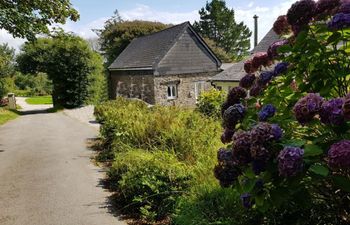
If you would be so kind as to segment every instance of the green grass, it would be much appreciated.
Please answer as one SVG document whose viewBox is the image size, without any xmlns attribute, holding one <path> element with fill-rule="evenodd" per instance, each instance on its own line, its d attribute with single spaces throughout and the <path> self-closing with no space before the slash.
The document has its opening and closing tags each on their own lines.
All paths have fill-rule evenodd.
<svg viewBox="0 0 350 225">
<path fill-rule="evenodd" d="M 49 104 L 53 104 L 52 99 L 52 97 L 50 96 L 39 96 L 37 97 L 32 97 L 28 98 L 25 100 L 28 104 L 35 105 Z"/>
<path fill-rule="evenodd" d="M 14 119 L 18 117 L 20 115 L 14 111 L 9 110 L 5 108 L 0 107 L 0 125 L 2 125 L 9 121 Z"/>
</svg>

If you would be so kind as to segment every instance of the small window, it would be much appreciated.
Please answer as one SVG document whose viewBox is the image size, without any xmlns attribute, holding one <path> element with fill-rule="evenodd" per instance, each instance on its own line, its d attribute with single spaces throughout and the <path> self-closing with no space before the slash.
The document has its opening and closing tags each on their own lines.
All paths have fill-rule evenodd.
<svg viewBox="0 0 350 225">
<path fill-rule="evenodd" d="M 222 86 L 216 86 L 216 88 L 219 92 L 220 91 L 222 90 Z"/>
<path fill-rule="evenodd" d="M 199 82 L 195 82 L 195 96 L 196 100 L 198 100 L 202 92 L 204 92 L 205 88 L 205 81 L 197 81 Z"/>
<path fill-rule="evenodd" d="M 167 86 L 167 98 L 170 99 L 176 99 L 177 97 L 177 85 L 175 84 L 171 84 Z"/>
</svg>

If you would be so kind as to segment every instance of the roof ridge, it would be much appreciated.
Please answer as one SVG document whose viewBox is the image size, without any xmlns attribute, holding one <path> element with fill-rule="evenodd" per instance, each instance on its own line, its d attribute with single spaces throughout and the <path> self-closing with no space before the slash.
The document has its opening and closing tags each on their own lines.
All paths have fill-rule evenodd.
<svg viewBox="0 0 350 225">
<path fill-rule="evenodd" d="M 184 26 L 181 30 L 181 32 L 179 32 L 169 45 L 170 46 L 166 49 L 164 49 L 164 52 L 154 61 L 152 66 L 154 67 L 156 65 L 164 58 L 167 53 L 176 43 L 183 34 L 185 30 L 186 29 L 190 26 L 190 22 L 188 21 L 183 23 L 182 23 L 175 26 L 171 27 L 172 28 L 183 26 Z M 168 29 L 170 29 L 169 27 Z"/>
<path fill-rule="evenodd" d="M 157 34 L 167 31 L 171 29 L 173 29 L 181 26 L 191 24 L 189 23 L 191 22 L 187 21 L 185 22 L 184 22 L 180 24 L 174 25 L 159 31 L 149 34 L 135 38 L 132 40 L 139 39 L 140 39 L 156 35 Z"/>
</svg>

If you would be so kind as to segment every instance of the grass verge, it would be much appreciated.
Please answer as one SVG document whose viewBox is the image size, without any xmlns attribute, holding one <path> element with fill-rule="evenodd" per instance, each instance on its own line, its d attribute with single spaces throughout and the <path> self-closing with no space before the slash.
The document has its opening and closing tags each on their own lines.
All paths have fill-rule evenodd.
<svg viewBox="0 0 350 225">
<path fill-rule="evenodd" d="M 20 115 L 15 111 L 9 110 L 5 108 L 1 107 L 0 108 L 0 125 L 2 125 L 11 120 L 15 119 Z"/>
<path fill-rule="evenodd" d="M 33 105 L 51 104 L 53 104 L 52 97 L 53 96 L 39 96 L 37 97 L 32 97 L 25 99 L 26 103 Z"/>
</svg>

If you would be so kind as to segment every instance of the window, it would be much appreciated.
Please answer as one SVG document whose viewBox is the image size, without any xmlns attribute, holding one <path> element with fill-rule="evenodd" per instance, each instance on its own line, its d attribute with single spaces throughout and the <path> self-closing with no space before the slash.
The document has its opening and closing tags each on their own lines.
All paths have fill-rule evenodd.
<svg viewBox="0 0 350 225">
<path fill-rule="evenodd" d="M 177 97 L 177 85 L 175 84 L 169 84 L 167 87 L 167 98 L 170 99 L 176 99 Z"/>
<path fill-rule="evenodd" d="M 216 88 L 219 92 L 220 91 L 222 90 L 222 86 L 216 86 Z"/>
<path fill-rule="evenodd" d="M 196 100 L 198 100 L 200 95 L 205 89 L 205 81 L 197 81 L 199 82 L 195 82 L 195 96 Z"/>
</svg>

